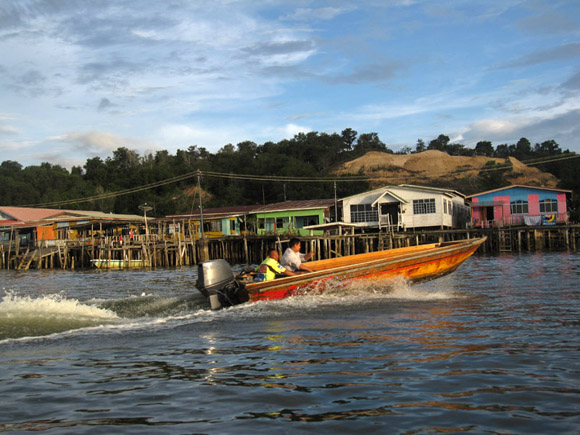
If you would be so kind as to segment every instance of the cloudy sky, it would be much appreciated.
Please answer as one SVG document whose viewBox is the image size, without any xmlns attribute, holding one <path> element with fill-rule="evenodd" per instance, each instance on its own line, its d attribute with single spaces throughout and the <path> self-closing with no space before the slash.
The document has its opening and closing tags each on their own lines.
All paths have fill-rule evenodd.
<svg viewBox="0 0 580 435">
<path fill-rule="evenodd" d="M 334 133 L 351 127 L 361 133 L 375 132 L 394 151 L 406 146 L 414 148 L 419 137 L 427 142 L 442 133 L 472 148 L 480 140 L 490 140 L 496 146 L 526 137 L 533 143 L 555 138 L 562 148 L 580 152 L 580 2 L 572 0 L 387 0 L 343 1 L 209 0 L 0 0 L 0 161 L 14 160 L 25 166 L 48 162 L 65 166 L 82 165 L 93 156 L 108 157 L 121 145 L 142 154 L 159 150 L 174 151 L 196 145 L 215 152 L 228 143 L 277 141 L 308 131 Z"/>
</svg>

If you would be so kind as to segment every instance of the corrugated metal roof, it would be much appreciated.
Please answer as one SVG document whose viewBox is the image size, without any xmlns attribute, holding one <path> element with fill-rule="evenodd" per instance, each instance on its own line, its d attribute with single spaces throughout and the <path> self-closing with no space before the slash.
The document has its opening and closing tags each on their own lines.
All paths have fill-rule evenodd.
<svg viewBox="0 0 580 435">
<path fill-rule="evenodd" d="M 393 189 L 405 189 L 417 191 L 422 191 L 433 192 L 441 194 L 448 194 L 446 195 L 454 194 L 465 198 L 465 195 L 458 191 L 451 189 L 432 187 L 426 186 L 422 186 L 407 184 L 401 184 L 399 185 L 388 185 L 368 191 L 363 192 L 346 197 L 340 199 L 349 199 L 364 195 L 369 196 L 376 193 L 378 195 L 372 202 L 376 201 L 381 196 L 383 192 L 392 190 Z"/>
<path fill-rule="evenodd" d="M 261 205 L 248 205 L 244 206 L 235 206 L 203 209 L 203 213 L 204 219 L 213 219 L 238 216 L 248 214 L 261 207 Z M 200 219 L 200 211 L 198 208 L 190 213 L 186 213 L 174 215 L 169 215 L 163 218 L 155 219 L 158 221 L 181 219 Z"/>
<path fill-rule="evenodd" d="M 322 200 L 312 200 L 292 201 L 288 201 L 277 203 L 265 205 L 254 211 L 256 213 L 269 212 L 313 209 L 326 208 L 334 205 L 334 199 L 324 199 Z"/>
<path fill-rule="evenodd" d="M 118 214 L 108 213 L 97 211 L 83 211 L 75 210 L 73 211 L 67 211 L 61 215 L 55 217 L 51 217 L 48 219 L 55 220 L 61 220 L 85 218 L 95 219 L 112 220 L 110 219 L 119 220 L 144 220 L 144 216 L 140 215 L 130 214 Z"/>
<path fill-rule="evenodd" d="M 334 199 L 327 199 L 323 200 L 315 200 L 287 201 L 278 203 L 262 205 L 253 205 L 203 209 L 203 215 L 204 219 L 215 219 L 238 216 L 253 213 L 259 213 L 283 211 L 316 209 L 329 207 L 334 204 Z M 199 208 L 191 213 L 187 213 L 176 215 L 170 215 L 164 218 L 160 218 L 156 220 L 190 219 L 200 219 L 200 213 Z"/>
</svg>

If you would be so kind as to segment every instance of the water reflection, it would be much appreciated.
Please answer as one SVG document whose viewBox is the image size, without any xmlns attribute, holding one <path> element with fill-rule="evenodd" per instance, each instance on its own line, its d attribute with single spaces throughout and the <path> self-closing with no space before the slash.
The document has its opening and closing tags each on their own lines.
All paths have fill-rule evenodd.
<svg viewBox="0 0 580 435">
<path fill-rule="evenodd" d="M 576 433 L 580 416 L 576 400 L 580 393 L 578 384 L 580 296 L 577 284 L 580 258 L 567 255 L 535 257 L 478 257 L 448 277 L 415 287 L 369 294 L 362 289 L 358 299 L 339 294 L 241 307 L 214 313 L 195 306 L 196 301 L 173 286 L 164 287 L 170 276 L 157 271 L 156 282 L 145 276 L 152 295 L 139 296 L 133 309 L 127 288 L 142 287 L 127 279 L 123 286 L 106 289 L 113 295 L 107 303 L 130 316 L 131 312 L 163 313 L 152 308 L 156 300 L 169 307 L 173 317 L 133 323 L 135 328 L 88 329 L 77 334 L 60 334 L 28 342 L 24 340 L 0 343 L 0 386 L 6 397 L 0 431 L 112 432 L 223 433 L 321 432 L 326 433 L 439 433 L 443 432 L 498 433 Z M 95 299 L 95 288 L 79 287 L 74 291 L 85 300 Z M 173 305 L 178 301 L 189 314 Z"/>
</svg>

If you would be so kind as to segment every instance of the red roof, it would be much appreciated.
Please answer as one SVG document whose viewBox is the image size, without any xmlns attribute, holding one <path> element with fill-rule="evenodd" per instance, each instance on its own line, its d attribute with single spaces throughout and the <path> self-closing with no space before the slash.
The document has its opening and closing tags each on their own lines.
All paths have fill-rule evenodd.
<svg viewBox="0 0 580 435">
<path fill-rule="evenodd" d="M 45 219 L 51 217 L 64 213 L 69 212 L 69 210 L 56 209 L 38 208 L 16 207 L 8 207 L 0 206 L 0 214 L 9 219 L 0 221 L 1 222 L 7 224 L 19 222 L 27 222 Z"/>
</svg>

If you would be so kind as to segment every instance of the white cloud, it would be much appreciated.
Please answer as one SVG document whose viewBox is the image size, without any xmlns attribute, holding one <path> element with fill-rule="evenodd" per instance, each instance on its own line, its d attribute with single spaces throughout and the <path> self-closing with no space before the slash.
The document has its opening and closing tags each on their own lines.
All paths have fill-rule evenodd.
<svg viewBox="0 0 580 435">
<path fill-rule="evenodd" d="M 194 145 L 205 147 L 209 149 L 222 147 L 222 146 L 235 140 L 236 135 L 231 133 L 228 129 L 220 128 L 201 128 L 193 125 L 175 124 L 167 124 L 157 130 L 155 136 L 160 144 L 166 144 L 171 146 L 162 146 L 162 148 L 182 148 Z"/>
<path fill-rule="evenodd" d="M 315 20 L 330 20 L 343 13 L 350 10 L 352 9 L 350 8 L 324 7 L 322 8 L 298 8 L 291 14 L 286 15 L 281 19 L 288 20 L 306 21 Z"/>
<path fill-rule="evenodd" d="M 0 134 L 11 135 L 15 135 L 19 133 L 19 132 L 15 127 L 8 125 L 3 124 L 0 120 Z"/>
<path fill-rule="evenodd" d="M 488 137 L 508 137 L 512 134 L 519 128 L 521 128 L 521 124 L 519 125 L 515 122 L 506 120 L 488 119 L 487 119 L 474 122 L 469 125 L 469 130 L 476 136 L 487 138 Z"/>
<path fill-rule="evenodd" d="M 0 143 L 0 150 L 4 152 L 12 152 L 19 151 L 26 147 L 31 145 L 31 143 L 28 143 L 16 141 L 3 141 L 1 142 Z M 0 160 L 4 160 L 3 156 Z M 15 159 L 12 156 L 11 159 Z"/>
<path fill-rule="evenodd" d="M 70 133 L 63 136 L 53 137 L 48 138 L 47 141 L 54 142 L 59 142 L 67 144 L 73 148 L 71 149 L 77 150 L 79 146 L 89 153 L 94 153 L 99 154 L 104 153 L 108 154 L 121 147 L 137 150 L 143 150 L 151 148 L 152 144 L 148 141 L 140 139 L 128 137 L 123 137 L 112 133 L 100 131 L 92 131 L 84 133 Z"/>
<path fill-rule="evenodd" d="M 286 125 L 283 127 L 284 137 L 291 138 L 295 136 L 296 134 L 301 133 L 306 133 L 311 131 L 311 129 L 307 127 L 301 126 L 294 124 L 291 123 Z"/>
</svg>

